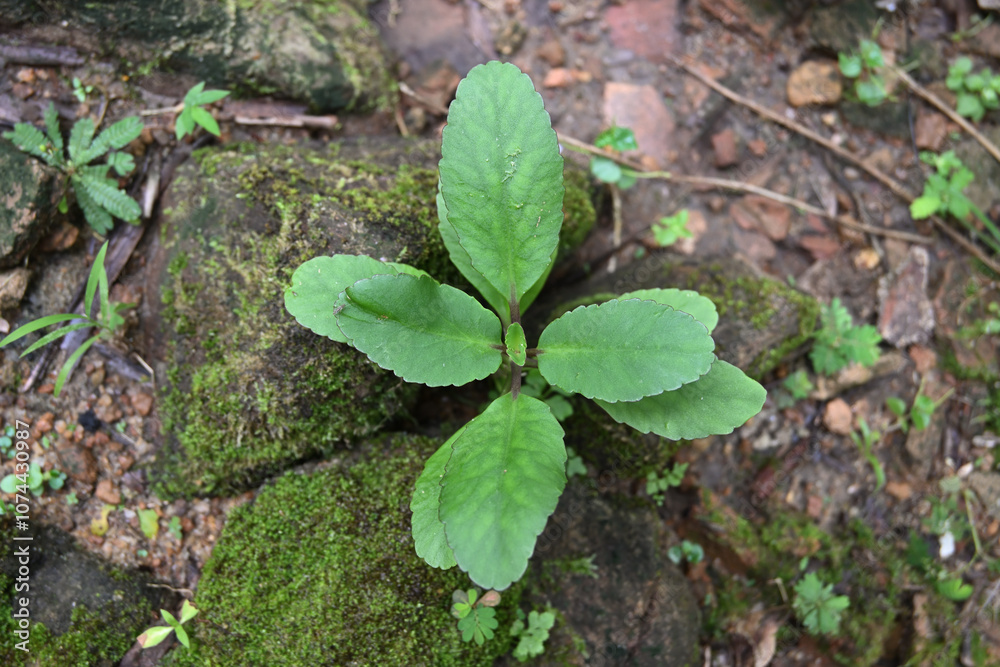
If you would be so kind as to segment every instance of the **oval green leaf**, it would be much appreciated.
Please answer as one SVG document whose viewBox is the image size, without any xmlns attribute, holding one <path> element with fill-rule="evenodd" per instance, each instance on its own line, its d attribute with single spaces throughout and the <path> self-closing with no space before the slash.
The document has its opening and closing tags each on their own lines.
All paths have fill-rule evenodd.
<svg viewBox="0 0 1000 667">
<path fill-rule="evenodd" d="M 427 275 L 426 273 L 404 264 L 382 262 L 367 256 L 345 255 L 340 254 L 332 256 L 322 256 L 306 261 L 293 273 L 291 286 L 284 291 L 285 308 L 300 324 L 320 335 L 326 336 L 337 342 L 348 343 L 347 339 L 339 329 L 334 312 L 340 294 L 348 287 L 358 281 L 382 274 L 395 275 L 402 272 L 414 275 Z"/>
<path fill-rule="evenodd" d="M 518 366 L 524 366 L 526 359 L 526 340 L 524 331 L 521 325 L 515 322 L 508 326 L 505 338 L 506 351 L 511 360 Z"/>
<path fill-rule="evenodd" d="M 714 360 L 714 342 L 704 325 L 688 314 L 658 303 L 640 300 L 612 300 L 602 304 L 578 308 L 565 314 L 547 326 L 539 338 L 538 369 L 549 383 L 564 390 L 611 402 L 631 401 L 673 390 L 697 379 L 708 372 Z"/>
<path fill-rule="evenodd" d="M 514 400 L 509 392 L 493 401 L 483 413 L 468 423 L 459 437 L 454 439 L 451 456 L 441 482 L 439 516 L 459 567 L 468 573 L 474 582 L 485 589 L 503 590 L 523 575 L 537 539 L 555 508 L 566 482 L 565 471 L 566 457 L 562 429 L 544 402 L 523 394 Z"/>
<path fill-rule="evenodd" d="M 540 279 L 557 244 L 563 217 L 563 163 L 550 119 L 530 79 L 511 63 L 492 62 L 473 68 L 458 87 L 443 134 L 440 166 L 441 191 L 447 210 L 447 217 L 475 267 L 501 296 L 513 293 L 519 299 Z"/>
<path fill-rule="evenodd" d="M 464 431 L 464 426 L 444 443 L 427 461 L 423 471 L 416 483 L 410 506 L 412 512 L 411 529 L 415 544 L 416 553 L 431 567 L 442 569 L 448 569 L 456 565 L 455 557 L 445 537 L 444 525 L 439 518 L 440 492 L 440 483 L 445 471 L 445 467 L 451 456 L 453 443 Z"/>
<path fill-rule="evenodd" d="M 452 287 L 438 283 L 428 276 L 418 277 L 407 274 L 377 275 L 348 287 L 338 303 L 337 323 L 349 343 L 364 353 L 375 363 L 408 381 L 434 386 L 459 385 L 484 378 L 497 370 L 502 362 L 501 325 L 497 317 L 472 297 Z"/>
<path fill-rule="evenodd" d="M 595 401 L 618 422 L 627 424 L 643 433 L 653 433 L 674 440 L 699 438 L 730 433 L 760 411 L 766 398 L 766 390 L 754 380 L 748 377 L 738 368 L 722 360 L 716 360 L 706 375 L 673 391 L 669 391 L 634 402 L 611 403 L 600 400 Z"/>
<path fill-rule="evenodd" d="M 672 288 L 654 288 L 630 292 L 617 297 L 620 301 L 631 299 L 650 300 L 689 314 L 706 326 L 710 334 L 718 324 L 718 315 L 715 305 L 711 300 L 695 291 Z"/>
</svg>

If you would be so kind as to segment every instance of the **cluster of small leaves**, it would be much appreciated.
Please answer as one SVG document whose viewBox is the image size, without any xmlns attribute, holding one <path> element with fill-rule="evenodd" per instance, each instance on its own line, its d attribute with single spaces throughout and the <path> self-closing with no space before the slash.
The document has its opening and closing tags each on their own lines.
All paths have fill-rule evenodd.
<svg viewBox="0 0 1000 667">
<path fill-rule="evenodd" d="M 18 328 L 0 341 L 0 348 L 29 334 L 54 324 L 70 321 L 71 322 L 41 337 L 21 353 L 22 357 L 74 331 L 82 329 L 96 328 L 97 332 L 77 348 L 66 360 L 57 377 L 54 387 L 54 395 L 58 397 L 62 387 L 76 363 L 90 347 L 99 340 L 111 338 L 119 327 L 124 323 L 122 312 L 134 304 L 110 303 L 108 279 L 104 262 L 109 242 L 105 242 L 99 251 L 91 270 L 85 290 L 84 307 L 83 314 L 75 313 L 56 314 L 40 318 Z M 96 318 L 91 316 L 94 300 L 99 294 L 99 312 Z"/>
<path fill-rule="evenodd" d="M 494 631 L 498 626 L 498 622 L 495 618 L 495 607 L 499 604 L 501 597 L 497 591 L 489 591 L 479 599 L 475 588 L 467 591 L 457 590 L 453 592 L 453 603 L 451 611 L 452 615 L 458 619 L 458 628 L 465 642 L 475 641 L 480 647 L 485 641 L 494 638 Z"/>
<path fill-rule="evenodd" d="M 918 431 L 922 431 L 929 425 L 931 417 L 938 406 L 951 394 L 950 389 L 947 394 L 936 401 L 929 396 L 919 392 L 914 399 L 912 406 L 908 409 L 905 401 L 898 397 L 893 396 L 886 399 L 887 408 L 897 417 L 897 424 L 902 432 L 907 433 L 910 425 Z"/>
<path fill-rule="evenodd" d="M 168 626 L 154 626 L 145 630 L 137 639 L 143 649 L 154 647 L 163 642 L 172 632 L 176 634 L 178 641 L 186 648 L 190 648 L 190 642 L 187 632 L 182 626 L 198 614 L 199 610 L 188 600 L 184 600 L 180 612 L 179 620 L 167 610 L 161 609 L 161 616 Z"/>
<path fill-rule="evenodd" d="M 144 125 L 138 117 L 125 118 L 106 129 L 95 139 L 95 125 L 91 118 L 78 119 L 71 131 L 68 146 L 64 146 L 54 105 L 50 104 L 44 115 L 46 130 L 45 135 L 29 123 L 17 123 L 12 131 L 4 133 L 4 137 L 12 141 L 20 150 L 42 159 L 48 164 L 65 172 L 69 177 L 78 203 L 91 227 L 99 234 L 106 234 L 113 226 L 112 216 L 137 225 L 141 210 L 138 203 L 119 188 L 117 180 L 107 177 L 110 167 L 120 176 L 125 176 L 135 168 L 131 154 L 113 151 L 123 148 L 139 136 Z M 89 164 L 106 154 L 106 163 L 93 165 Z M 65 197 L 61 206 L 65 208 Z"/>
<path fill-rule="evenodd" d="M 1000 254 L 1000 229 L 964 193 L 965 188 L 975 179 L 974 173 L 965 166 L 952 150 L 939 155 L 925 151 L 920 154 L 921 160 L 934 167 L 935 171 L 927 176 L 921 196 L 914 200 L 910 206 L 911 215 L 916 220 L 927 218 L 934 214 L 951 215 L 968 229 L 973 235 L 978 237 L 995 252 Z M 983 234 L 973 226 L 969 219 L 970 213 L 978 219 L 988 233 Z"/>
<path fill-rule="evenodd" d="M 854 81 L 854 90 L 859 101 L 869 106 L 874 107 L 880 105 L 888 96 L 884 76 L 879 72 L 885 65 L 881 49 L 876 42 L 866 39 L 861 39 L 858 52 L 849 54 L 843 53 L 838 54 L 841 73 L 846 77 Z"/>
<path fill-rule="evenodd" d="M 808 374 L 804 369 L 800 369 L 785 378 L 783 382 L 784 387 L 795 400 L 804 400 L 814 388 L 813 384 L 809 378 Z"/>
<path fill-rule="evenodd" d="M 793 603 L 793 607 L 799 620 L 803 623 L 810 632 L 816 635 L 838 635 L 842 613 L 850 604 L 848 596 L 837 596 L 833 594 L 833 586 L 829 584 L 824 584 L 814 572 L 809 572 L 795 586 L 796 597 Z"/>
<path fill-rule="evenodd" d="M 603 182 L 614 184 L 623 190 L 632 187 L 637 180 L 634 171 L 622 167 L 610 158 L 601 156 L 591 156 L 590 169 L 593 176 Z M 616 154 L 631 150 L 636 150 L 638 146 L 633 131 L 627 128 L 614 126 L 601 132 L 594 141 L 594 145 Z"/>
<path fill-rule="evenodd" d="M 2 461 L 12 457 L 15 451 L 14 442 L 16 430 L 14 426 L 9 423 L 4 430 L 3 435 L 0 435 L 0 461 Z"/>
<path fill-rule="evenodd" d="M 661 507 L 665 499 L 665 494 L 670 488 L 680 486 L 689 464 L 684 463 L 682 464 L 675 464 L 669 469 L 665 471 L 662 476 L 653 471 L 649 472 L 647 476 L 646 487 L 647 492 Z"/>
<path fill-rule="evenodd" d="M 547 324 L 534 347 L 528 345 L 519 319 L 540 291 L 555 262 L 563 216 L 563 163 L 549 117 L 530 79 L 512 65 L 494 62 L 474 68 L 458 87 L 443 135 L 438 202 L 439 231 L 453 264 L 496 312 L 490 312 L 472 295 L 440 283 L 414 267 L 357 256 L 316 257 L 298 267 L 285 294 L 285 307 L 304 327 L 360 350 L 373 362 L 406 380 L 433 386 L 462 385 L 504 370 L 511 390 L 493 399 L 483 412 L 462 427 L 431 456 L 416 483 L 411 504 L 415 551 L 431 566 L 446 569 L 457 565 L 484 589 L 503 590 L 523 575 L 537 540 L 566 485 L 567 456 L 562 429 L 551 405 L 530 395 L 520 383 L 524 366 L 534 368 L 552 389 L 591 398 L 618 422 L 672 439 L 690 439 L 731 432 L 761 410 L 767 392 L 737 368 L 716 358 L 711 333 L 719 320 L 714 304 L 697 293 L 671 288 L 634 291 L 599 304 L 578 307 Z"/>
<path fill-rule="evenodd" d="M 51 490 L 59 490 L 65 485 L 66 474 L 54 469 L 47 471 L 43 471 L 39 463 L 32 461 L 29 466 L 27 474 L 9 474 L 0 481 L 0 491 L 10 494 L 31 492 L 34 496 L 39 497 L 43 495 L 46 482 Z"/>
<path fill-rule="evenodd" d="M 684 539 L 681 544 L 670 547 L 667 553 L 668 559 L 675 564 L 679 565 L 683 560 L 694 565 L 702 561 L 704 557 L 704 551 L 701 545 Z"/>
<path fill-rule="evenodd" d="M 574 451 L 572 447 L 566 447 L 567 457 L 566 474 L 568 479 L 576 475 L 581 475 L 585 476 L 587 473 L 587 469 L 582 458 Z"/>
<path fill-rule="evenodd" d="M 854 362 L 864 366 L 870 366 L 878 359 L 881 337 L 875 327 L 871 325 L 855 326 L 850 314 L 837 297 L 829 305 L 822 308 L 820 316 L 821 328 L 816 331 L 810 356 L 815 372 L 829 376 Z"/>
<path fill-rule="evenodd" d="M 661 218 L 660 222 L 654 224 L 651 229 L 656 243 L 661 247 L 666 247 L 671 245 L 681 238 L 690 238 L 694 234 L 686 227 L 689 217 L 689 210 L 683 209 L 672 216 Z"/>
<path fill-rule="evenodd" d="M 943 498 L 931 497 L 931 515 L 922 521 L 924 528 L 937 537 L 939 546 L 939 557 L 942 562 L 954 555 L 956 541 L 961 540 L 968 532 L 974 532 L 974 527 L 958 507 L 958 498 L 961 492 L 962 481 L 955 475 L 940 480 L 939 485 L 944 494 Z M 908 564 L 926 577 L 928 581 L 939 594 L 953 601 L 960 602 L 969 598 L 973 592 L 973 587 L 964 582 L 961 575 L 953 573 L 932 557 L 927 542 L 917 534 L 913 532 L 906 552 Z M 974 537 L 974 542 L 978 543 L 978 539 Z"/>
<path fill-rule="evenodd" d="M 77 100 L 81 103 L 85 102 L 87 98 L 93 91 L 93 85 L 84 85 L 79 78 L 73 77 L 72 81 L 73 93 Z"/>
<path fill-rule="evenodd" d="M 850 437 L 873 468 L 876 476 L 876 491 L 884 487 L 886 480 L 884 469 L 874 452 L 874 446 L 881 440 L 881 432 L 871 428 L 864 417 L 858 419 L 858 430 L 850 432 Z"/>
<path fill-rule="evenodd" d="M 518 643 L 513 652 L 514 657 L 522 662 L 543 654 L 545 641 L 549 638 L 549 633 L 555 622 L 555 614 L 550 611 L 540 612 L 532 610 L 526 618 L 523 611 L 518 609 L 518 619 L 514 621 L 510 631 L 510 635 L 519 639 Z"/>
<path fill-rule="evenodd" d="M 175 132 L 178 140 L 193 132 L 196 125 L 200 126 L 210 133 L 216 136 L 220 135 L 219 125 L 212 115 L 205 109 L 204 105 L 213 103 L 229 95 L 229 91 L 221 90 L 204 90 L 205 82 L 200 82 L 189 90 L 184 97 L 182 109 L 175 122 Z"/>
<path fill-rule="evenodd" d="M 994 74 L 990 68 L 984 68 L 977 73 L 973 71 L 973 63 L 969 57 L 960 57 L 950 66 L 946 81 L 946 86 L 956 93 L 956 112 L 960 115 L 978 122 L 982 119 L 987 110 L 995 110 L 1000 108 L 1000 74 Z"/>
</svg>

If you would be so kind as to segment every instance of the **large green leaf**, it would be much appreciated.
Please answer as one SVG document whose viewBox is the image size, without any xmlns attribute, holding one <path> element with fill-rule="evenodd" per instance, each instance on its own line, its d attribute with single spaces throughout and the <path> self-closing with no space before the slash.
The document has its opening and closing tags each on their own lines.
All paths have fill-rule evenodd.
<svg viewBox="0 0 1000 667">
<path fill-rule="evenodd" d="M 697 320 L 706 326 L 710 334 L 718 323 L 718 315 L 715 305 L 711 300 L 695 291 L 672 288 L 654 288 L 630 292 L 617 297 L 621 301 L 631 299 L 650 300 L 690 314 Z"/>
<path fill-rule="evenodd" d="M 651 301 L 631 299 L 624 301 L 612 300 L 596 306 L 580 307 L 563 315 L 547 326 L 540 336 L 538 358 L 539 371 L 552 386 L 611 402 L 630 401 L 672 390 L 697 379 L 708 371 L 714 360 L 714 343 L 705 326 L 691 315 Z"/>
<path fill-rule="evenodd" d="M 416 483 L 410 506 L 412 513 L 411 524 L 416 553 L 433 567 L 447 570 L 456 564 L 454 555 L 446 540 L 444 527 L 439 517 L 441 480 L 445 472 L 445 467 L 452 454 L 452 446 L 465 430 L 463 426 L 427 460 L 423 471 Z"/>
<path fill-rule="evenodd" d="M 431 278 L 400 274 L 395 276 L 377 275 L 348 287 L 338 303 L 337 323 L 349 342 L 380 366 L 411 382 L 418 382 L 432 386 L 457 385 L 484 378 L 497 370 L 502 360 L 501 325 L 497 316 L 484 308 L 472 297 L 452 287 L 439 284 Z"/>
<path fill-rule="evenodd" d="M 474 266 L 500 294 L 521 297 L 540 279 L 557 244 L 562 219 L 563 163 L 548 114 L 530 79 L 509 63 L 492 62 L 473 68 L 459 86 L 443 134 L 440 168 L 441 190 L 449 219 Z"/>
<path fill-rule="evenodd" d="M 627 424 L 644 433 L 652 432 L 672 440 L 701 438 L 710 435 L 730 433 L 760 411 L 766 398 L 766 392 L 760 384 L 748 377 L 738 368 L 721 360 L 716 360 L 706 375 L 673 391 L 669 391 L 634 402 L 609 403 L 601 400 L 595 401 L 618 422 Z"/>
<path fill-rule="evenodd" d="M 341 292 L 358 281 L 382 274 L 393 275 L 404 273 L 418 276 L 428 274 L 408 265 L 380 261 L 364 255 L 339 255 L 323 256 L 306 261 L 293 273 L 291 285 L 284 291 L 284 302 L 287 310 L 301 325 L 320 335 L 324 335 L 338 342 L 347 343 L 347 339 L 337 325 L 334 310 Z"/>
<path fill-rule="evenodd" d="M 504 590 L 524 573 L 538 537 L 555 508 L 566 482 L 565 471 L 566 456 L 562 429 L 547 406 L 537 399 L 521 393 L 515 400 L 509 392 L 493 401 L 485 411 L 466 425 L 463 432 L 453 441 L 453 452 L 441 480 L 439 517 L 445 528 L 447 540 L 461 569 L 467 572 L 475 583 L 486 589 Z"/>
</svg>

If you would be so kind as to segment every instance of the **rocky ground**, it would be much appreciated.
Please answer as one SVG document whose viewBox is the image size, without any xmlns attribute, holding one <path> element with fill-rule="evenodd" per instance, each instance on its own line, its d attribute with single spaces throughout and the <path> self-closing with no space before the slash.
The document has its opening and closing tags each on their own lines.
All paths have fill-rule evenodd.
<svg viewBox="0 0 1000 667">
<path fill-rule="evenodd" d="M 375 56 L 352 55 L 365 78 L 335 100 L 312 92 L 269 41 L 257 61 L 237 50 L 214 84 L 237 92 L 213 107 L 223 135 L 176 142 L 172 113 L 145 114 L 143 135 L 129 147 L 140 167 L 125 189 L 155 203 L 112 291 L 112 300 L 136 303 L 119 338 L 86 355 L 58 399 L 51 394 L 63 354 L 23 392 L 39 358 L 11 345 L 0 359 L 2 427 L 29 422 L 35 462 L 67 473 L 65 485 L 32 499 L 32 522 L 68 533 L 94 560 L 80 567 L 85 580 L 110 563 L 164 598 L 144 601 L 147 612 L 192 596 L 204 607 L 196 635 L 219 664 L 247 644 L 252 606 L 289 604 L 294 581 L 262 593 L 283 568 L 252 570 L 261 560 L 285 558 L 258 544 L 279 531 L 287 542 L 301 539 L 266 521 L 264 509 L 349 479 L 324 511 L 346 523 L 400 509 L 400 517 L 371 525 L 406 536 L 405 498 L 375 493 L 381 482 L 357 457 L 384 456 L 392 484 L 407 487 L 424 441 L 384 434 L 403 431 L 439 438 L 473 415 L 489 386 L 462 397 L 442 390 L 411 393 L 375 373 L 346 386 L 312 385 L 321 399 L 368 404 L 344 426 L 305 416 L 271 368 L 298 368 L 303 362 L 279 346 L 253 347 L 252 338 L 314 344 L 281 321 L 280 294 L 291 267 L 316 250 L 301 240 L 324 224 L 324 243 L 360 243 L 356 251 L 440 265 L 433 235 L 434 150 L 454 88 L 468 68 L 492 58 L 510 60 L 532 77 L 560 134 L 579 196 L 567 220 L 592 230 L 581 245 L 571 239 L 538 316 L 584 294 L 662 283 L 700 289 L 719 304 L 721 355 L 758 376 L 769 392 L 763 412 L 734 434 L 681 445 L 632 435 L 578 403 L 565 429 L 586 467 L 551 522 L 553 547 L 540 554 L 526 589 L 510 593 L 507 611 L 552 606 L 562 614 L 542 664 L 1000 664 L 1000 481 L 995 452 L 1000 421 L 996 274 L 933 224 L 913 220 L 907 204 L 866 171 L 872 167 L 919 194 L 926 172 L 915 151 L 955 151 L 976 176 L 966 194 L 995 221 L 1000 215 L 1000 166 L 952 120 L 890 80 L 890 99 L 875 111 L 863 106 L 837 69 L 837 57 L 874 33 L 887 61 L 913 65 L 909 74 L 948 103 L 955 97 L 944 85 L 948 64 L 962 55 L 1000 71 L 1000 25 L 972 21 L 984 12 L 968 1 L 907 3 L 891 11 L 864 0 L 827 3 L 647 0 L 613 2 L 392 0 L 373 4 L 351 29 L 372 44 L 377 34 L 391 53 L 377 77 L 360 66 Z M 0 123 L 37 122 L 51 101 L 67 127 L 83 116 L 112 120 L 174 106 L 204 74 L 185 61 L 94 41 L 22 8 L 10 8 L 1 44 Z M 52 217 L 30 254 L 22 241 L 11 242 L 0 284 L 0 333 L 70 306 L 100 245 L 77 211 Z M 883 338 L 880 359 L 870 367 L 852 366 L 830 377 L 816 373 L 808 354 L 817 311 L 838 298 L 857 322 L 875 325 Z M 405 636 L 413 609 L 438 604 L 441 618 L 420 617 L 420 628 L 452 627 L 446 611 L 459 578 L 423 580 L 393 556 L 381 569 L 400 597 L 374 614 L 374 631 Z M 633 129 L 640 149 L 624 156 L 639 168 L 700 179 L 647 179 L 620 191 L 586 178 L 587 156 L 568 150 L 615 124 Z M 351 636 L 313 637 L 318 654 L 282 652 L 308 629 L 291 624 L 241 658 L 247 664 L 368 664 L 356 655 L 331 652 Z M 796 589 L 810 572 L 851 601 L 836 633 L 815 632 L 795 612 Z M 432 632 L 393 644 L 391 664 L 430 664 L 428 642 L 463 665 L 505 654 L 505 644 L 478 654 Z M 715 81 L 857 157 L 857 164 L 713 91 L 694 75 Z M 904 430 L 886 402 L 897 397 L 910 406 L 919 394 L 940 401 L 926 428 Z M 321 556 L 323 542 L 308 541 L 308 557 L 281 563 L 318 581 L 354 556 Z M 692 237 L 658 250 L 649 227 L 686 208 Z M 644 480 L 676 463 L 690 464 L 680 485 L 653 504 Z M 312 619 L 311 592 L 328 601 L 353 592 L 327 583 L 303 587 L 301 619 Z M 673 568 L 663 554 L 683 540 L 702 546 L 704 558 Z M 717 187 L 708 177 L 763 188 L 819 209 L 786 205 L 752 192 Z M 423 138 L 430 147 L 401 155 L 364 136 Z M 310 141 L 309 168 L 290 167 L 281 147 Z M 92 663 L 115 664 L 128 650 L 130 627 Z M 331 369 L 356 368 L 353 357 L 311 347 Z M 360 140 L 360 153 L 338 163 L 326 145 Z M 878 432 L 867 458 L 853 438 L 863 421 Z M 70 626 L 71 599 L 43 631 L 57 635 Z M 308 506 L 287 516 L 288 526 L 317 530 Z M 570 564 L 592 554 L 599 578 L 580 577 Z M 235 227 L 236 237 L 200 233 L 216 217 Z M 54 539 L 40 573 L 73 547 Z M 263 482 L 302 463 L 303 481 Z M 997 143 L 997 111 L 975 125 Z M 803 372 L 812 386 L 794 397 L 786 380 Z M 263 62 L 251 86 L 239 83 L 248 62 Z M 371 506 L 344 513 L 343 504 L 370 496 Z M 389 238 L 379 225 L 389 220 L 408 235 Z M 345 201 L 335 184 L 345 180 L 357 188 Z M 958 580 L 972 591 L 949 594 L 946 582 Z M 174 650 L 166 661 L 201 663 Z M 215 55 L 210 38 L 191 52 Z M 37 664 L 68 664 L 42 652 Z M 251 570 L 249 590 L 233 582 Z M 195 356 L 208 370 L 185 370 Z M 374 397 L 351 392 L 377 384 Z M 141 664 L 134 648 L 122 664 Z M 317 625 L 345 623 L 320 614 Z M 280 227 L 282 256 L 271 245 Z M 203 341 L 218 336 L 223 354 Z M 863 225 L 837 224 L 836 213 Z"/>
</svg>

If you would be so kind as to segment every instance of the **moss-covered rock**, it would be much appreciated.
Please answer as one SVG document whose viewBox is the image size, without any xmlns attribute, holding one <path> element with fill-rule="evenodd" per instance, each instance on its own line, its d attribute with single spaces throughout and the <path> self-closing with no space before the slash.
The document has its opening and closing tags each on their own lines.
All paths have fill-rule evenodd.
<svg viewBox="0 0 1000 667">
<path fill-rule="evenodd" d="M 54 528 L 46 527 L 34 533 L 32 541 L 14 541 L 13 516 L 9 513 L 0 518 L 0 664 L 40 667 L 87 667 L 116 664 L 133 644 L 138 634 L 155 620 L 155 612 L 160 606 L 162 589 L 147 586 L 150 580 L 145 575 L 116 568 L 76 547 L 71 537 Z M 11 601 L 23 597 L 29 600 L 30 625 L 26 639 L 13 633 L 22 628 L 12 614 L 15 610 Z M 20 550 L 27 547 L 30 555 L 26 573 L 20 573 Z M 28 653 L 18 648 L 18 643 L 27 640 Z"/>
<path fill-rule="evenodd" d="M 46 231 L 56 212 L 56 205 L 62 189 L 60 185 L 63 178 L 61 172 L 22 152 L 6 139 L 0 139 L 0 241 L 0 269 L 17 265 Z"/>
<path fill-rule="evenodd" d="M 366 0 L 234 0 L 227 2 L 199 0 L 101 0 L 83 3 L 72 0 L 0 0 L 0 23 L 60 24 L 59 39 L 89 50 L 112 51 L 135 66 L 138 72 L 148 64 L 187 73 L 216 85 L 225 85 L 256 94 L 268 93 L 306 102 L 317 112 L 389 108 L 394 87 L 387 58 L 376 28 L 367 17 Z"/>
<path fill-rule="evenodd" d="M 494 638 L 482 647 L 463 643 L 450 610 L 452 591 L 469 587 L 468 577 L 456 568 L 446 571 L 430 568 L 416 555 L 411 537 L 409 503 L 413 485 L 425 461 L 440 443 L 426 438 L 401 436 L 364 450 L 358 456 L 308 474 L 290 472 L 264 488 L 252 503 L 233 511 L 200 581 L 195 602 L 201 611 L 192 652 L 173 651 L 170 664 L 219 667 L 252 665 L 413 667 L 424 665 L 489 665 L 509 647 L 507 632 L 520 594 L 518 584 L 504 592 L 497 616 L 500 626 Z"/>
</svg>

